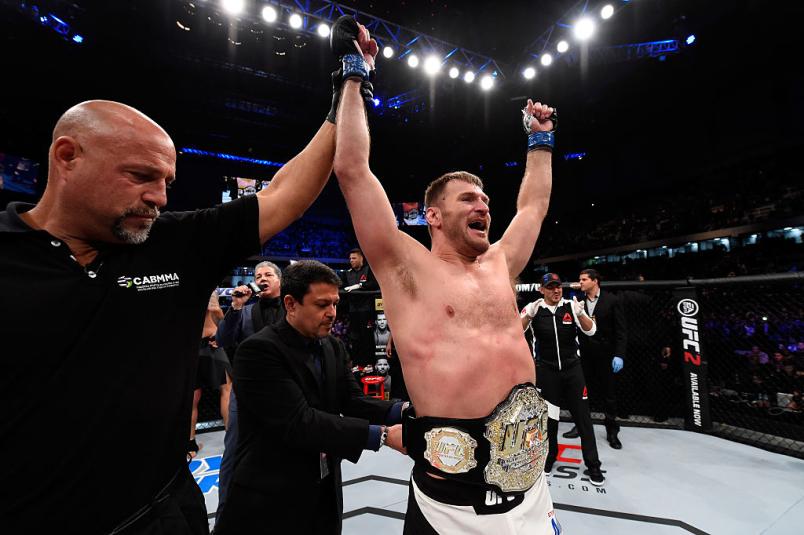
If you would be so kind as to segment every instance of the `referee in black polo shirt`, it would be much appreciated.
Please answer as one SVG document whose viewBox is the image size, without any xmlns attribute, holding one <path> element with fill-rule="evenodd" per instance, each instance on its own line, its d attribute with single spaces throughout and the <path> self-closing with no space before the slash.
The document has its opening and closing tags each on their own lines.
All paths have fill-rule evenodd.
<svg viewBox="0 0 804 535">
<path fill-rule="evenodd" d="M 564 299 L 560 277 L 554 273 L 548 273 L 543 276 L 540 288 L 543 298 L 526 305 L 520 313 L 523 329 L 529 329 L 533 337 L 533 351 L 537 361 L 537 385 L 548 404 L 548 427 L 549 451 L 544 472 L 550 472 L 558 454 L 557 434 L 560 408 L 564 399 L 580 433 L 584 462 L 587 468 L 590 482 L 597 486 L 603 485 L 605 480 L 601 470 L 588 401 L 587 391 L 580 361 L 578 331 L 587 336 L 594 336 L 596 328 L 595 322 L 585 313 L 582 302 Z"/>
<path fill-rule="evenodd" d="M 198 345 L 208 298 L 222 277 L 241 260 L 260 251 L 261 244 L 302 215 L 319 193 L 330 175 L 335 147 L 334 124 L 326 121 L 305 149 L 277 172 L 268 189 L 226 204 L 192 212 L 159 214 L 175 175 L 176 153 L 172 140 L 162 128 L 139 111 L 114 101 L 88 101 L 70 108 L 56 123 L 49 152 L 48 184 L 39 204 L 12 203 L 0 215 L 0 306 L 5 311 L 0 331 L 5 346 L 1 354 L 0 404 L 6 416 L 0 422 L 0 438 L 6 463 L 2 485 L 9 490 L 0 501 L 0 522 L 4 533 L 109 534 L 183 534 L 208 533 L 208 523 L 203 496 L 187 468 L 186 449 Z"/>
</svg>

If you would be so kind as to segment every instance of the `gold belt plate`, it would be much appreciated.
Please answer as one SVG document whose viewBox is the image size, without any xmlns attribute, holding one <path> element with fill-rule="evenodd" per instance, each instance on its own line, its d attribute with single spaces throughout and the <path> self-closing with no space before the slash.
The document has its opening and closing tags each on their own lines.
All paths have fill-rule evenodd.
<svg viewBox="0 0 804 535">
<path fill-rule="evenodd" d="M 477 466 L 477 462 L 474 454 L 478 442 L 467 433 L 451 427 L 432 428 L 425 433 L 426 446 L 424 457 L 432 466 L 446 473 L 453 474 L 465 473 Z"/>
<path fill-rule="evenodd" d="M 484 471 L 484 479 L 489 484 L 497 485 L 503 492 L 523 492 L 531 488 L 543 471 L 549 448 L 547 433 L 547 404 L 533 386 L 515 389 L 504 402 L 499 405 L 486 425 L 484 435 L 490 444 L 490 460 Z"/>
</svg>

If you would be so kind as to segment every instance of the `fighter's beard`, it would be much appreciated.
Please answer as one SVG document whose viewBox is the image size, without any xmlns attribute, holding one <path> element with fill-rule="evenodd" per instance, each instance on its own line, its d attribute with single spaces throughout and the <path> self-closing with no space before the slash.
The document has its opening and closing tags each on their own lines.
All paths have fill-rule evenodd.
<svg viewBox="0 0 804 535">
<path fill-rule="evenodd" d="M 458 232 L 458 239 L 455 243 L 459 243 L 458 240 L 462 241 L 471 249 L 475 256 L 479 256 L 487 251 L 490 245 L 489 240 L 474 239 L 466 229 L 463 233 Z"/>
</svg>

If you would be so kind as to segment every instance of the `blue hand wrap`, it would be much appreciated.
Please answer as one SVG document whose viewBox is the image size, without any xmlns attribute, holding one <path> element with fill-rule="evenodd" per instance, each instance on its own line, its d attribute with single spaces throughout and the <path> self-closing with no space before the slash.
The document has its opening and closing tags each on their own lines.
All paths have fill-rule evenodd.
<svg viewBox="0 0 804 535">
<path fill-rule="evenodd" d="M 369 80 L 369 68 L 363 57 L 355 53 L 356 54 L 347 54 L 342 57 L 343 73 L 343 81 L 351 77 L 357 77 L 363 80 Z"/>
<path fill-rule="evenodd" d="M 539 131 L 537 132 L 533 132 L 528 135 L 528 151 L 542 149 L 546 149 L 552 151 L 554 147 L 554 131 Z"/>
</svg>

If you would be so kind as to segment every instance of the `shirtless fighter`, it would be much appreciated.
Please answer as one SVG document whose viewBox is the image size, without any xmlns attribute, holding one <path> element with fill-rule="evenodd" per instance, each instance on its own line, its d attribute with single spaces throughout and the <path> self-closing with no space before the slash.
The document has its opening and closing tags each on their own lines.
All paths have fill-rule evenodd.
<svg viewBox="0 0 804 535">
<path fill-rule="evenodd" d="M 396 219 L 383 188 L 368 166 L 370 139 L 360 88 L 368 79 L 378 47 L 364 28 L 348 17 L 338 20 L 332 32 L 333 51 L 342 59 L 344 82 L 338 114 L 335 172 L 349 208 L 358 240 L 381 285 L 386 313 L 400 355 L 415 413 L 406 412 L 403 440 L 414 463 L 404 534 L 517 534 L 555 535 L 560 532 L 543 471 L 548 445 L 546 433 L 547 406 L 534 387 L 535 375 L 532 357 L 522 333 L 512 282 L 529 260 L 548 208 L 551 185 L 551 154 L 555 116 L 553 108 L 529 100 L 523 112 L 528 139 L 527 163 L 517 202 L 517 213 L 501 240 L 490 246 L 488 235 L 490 221 L 489 200 L 478 177 L 465 172 L 448 173 L 430 184 L 425 194 L 426 218 L 432 238 L 431 251 L 397 229 Z"/>
</svg>

